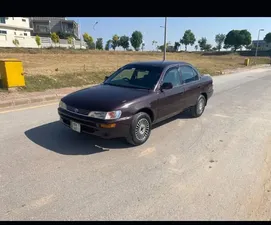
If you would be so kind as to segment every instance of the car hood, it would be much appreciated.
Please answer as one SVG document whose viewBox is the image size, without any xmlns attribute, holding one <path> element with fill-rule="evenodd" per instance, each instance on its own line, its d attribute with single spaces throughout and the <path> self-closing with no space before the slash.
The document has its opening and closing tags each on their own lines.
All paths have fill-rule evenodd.
<svg viewBox="0 0 271 225">
<path fill-rule="evenodd" d="M 72 107 L 89 111 L 111 111 L 119 107 L 124 104 L 146 95 L 150 92 L 148 90 L 128 88 L 106 85 L 101 84 L 96 86 L 77 91 L 66 96 L 62 99 L 65 104 Z"/>
</svg>

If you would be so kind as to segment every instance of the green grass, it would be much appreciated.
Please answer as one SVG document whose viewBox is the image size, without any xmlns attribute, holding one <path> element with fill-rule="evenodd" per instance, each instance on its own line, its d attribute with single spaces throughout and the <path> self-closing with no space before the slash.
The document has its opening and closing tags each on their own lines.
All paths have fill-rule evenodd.
<svg viewBox="0 0 271 225">
<path fill-rule="evenodd" d="M 79 87 L 87 85 L 95 84 L 99 83 L 103 81 L 105 76 L 111 74 L 107 72 L 94 73 L 92 72 L 87 72 L 85 73 L 81 73 L 65 74 L 50 76 L 41 75 L 37 76 L 27 76 L 25 77 L 26 87 L 22 89 L 22 90 L 30 92 L 37 91 L 44 91 L 50 89 L 56 89 L 68 87 Z"/>
</svg>

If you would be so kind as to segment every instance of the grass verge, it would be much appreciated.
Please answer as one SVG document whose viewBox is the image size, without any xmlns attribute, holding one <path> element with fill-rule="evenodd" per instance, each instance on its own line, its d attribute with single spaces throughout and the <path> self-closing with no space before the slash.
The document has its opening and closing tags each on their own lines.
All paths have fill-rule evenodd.
<svg viewBox="0 0 271 225">
<path fill-rule="evenodd" d="M 101 83 L 106 75 L 110 75 L 113 71 L 108 72 L 107 70 L 102 72 L 88 72 L 72 73 L 60 74 L 51 76 L 47 75 L 31 76 L 26 76 L 25 79 L 26 83 L 26 87 L 21 89 L 21 90 L 29 92 L 40 91 L 44 91 L 50 89 L 56 89 L 70 87 L 80 87 L 93 84 Z M 213 76 L 217 75 L 221 75 L 221 71 L 217 70 L 212 68 L 198 68 L 202 74 L 209 74 Z M 270 63 L 268 58 L 260 58 L 258 59 L 253 59 L 250 63 L 250 65 L 255 65 L 266 64 Z"/>
<path fill-rule="evenodd" d="M 87 72 L 85 73 L 75 73 L 65 74 L 50 76 L 43 75 L 37 76 L 27 76 L 25 77 L 26 87 L 21 89 L 28 92 L 39 91 L 44 91 L 50 89 L 56 89 L 70 87 L 78 87 L 99 83 L 103 81 L 105 76 L 111 74 L 107 72 L 98 72 L 100 73 L 92 72 Z"/>
</svg>

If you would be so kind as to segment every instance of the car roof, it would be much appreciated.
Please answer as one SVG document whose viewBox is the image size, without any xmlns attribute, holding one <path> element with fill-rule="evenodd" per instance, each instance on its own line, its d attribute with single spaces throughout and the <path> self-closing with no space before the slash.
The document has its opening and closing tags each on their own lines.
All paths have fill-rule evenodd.
<svg viewBox="0 0 271 225">
<path fill-rule="evenodd" d="M 152 66 L 164 68 L 171 65 L 178 64 L 188 65 L 190 64 L 182 61 L 162 61 L 164 60 L 158 61 L 159 60 L 155 61 L 144 61 L 132 62 L 127 65 L 137 65 L 148 66 Z"/>
<path fill-rule="evenodd" d="M 133 62 L 126 65 L 133 65 L 137 66 L 135 65 L 146 66 L 152 66 L 157 67 L 164 68 L 168 66 L 177 64 L 182 65 L 192 65 L 188 63 L 183 61 L 170 61 L 164 60 L 166 61 L 160 60 L 162 61 L 145 61 Z"/>
</svg>

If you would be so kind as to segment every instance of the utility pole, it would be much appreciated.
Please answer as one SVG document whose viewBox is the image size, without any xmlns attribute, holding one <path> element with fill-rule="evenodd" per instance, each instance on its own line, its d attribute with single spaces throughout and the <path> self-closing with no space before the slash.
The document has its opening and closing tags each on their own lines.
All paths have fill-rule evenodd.
<svg viewBox="0 0 271 225">
<path fill-rule="evenodd" d="M 165 17 L 164 33 L 164 50 L 163 59 L 165 62 L 166 58 L 166 42 L 167 28 L 167 17 Z"/>
<path fill-rule="evenodd" d="M 80 19 L 78 19 L 78 34 L 80 41 L 80 49 L 82 49 L 82 39 L 81 30 Z"/>
<path fill-rule="evenodd" d="M 257 56 L 258 50 L 259 40 L 260 32 L 265 30 L 263 29 L 259 29 L 258 34 L 258 38 L 256 47 L 255 56 L 256 58 Z"/>
</svg>

